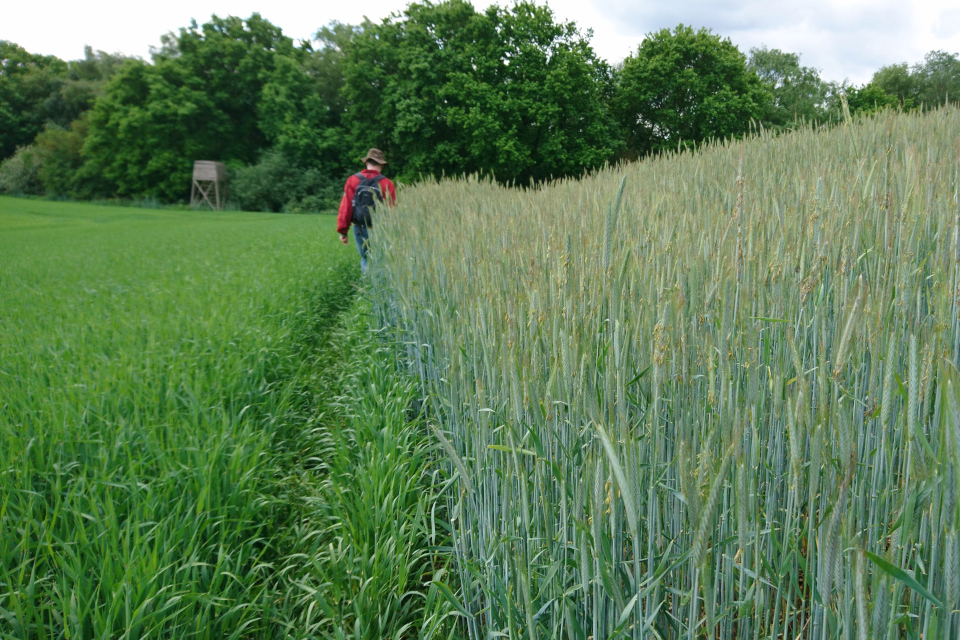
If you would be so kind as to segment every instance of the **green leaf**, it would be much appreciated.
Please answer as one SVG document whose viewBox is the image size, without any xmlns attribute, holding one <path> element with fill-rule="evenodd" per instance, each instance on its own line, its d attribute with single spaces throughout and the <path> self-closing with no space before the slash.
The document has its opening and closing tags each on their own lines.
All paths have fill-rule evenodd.
<svg viewBox="0 0 960 640">
<path fill-rule="evenodd" d="M 649 365 L 641 371 L 632 379 L 624 386 L 628 387 L 628 388 L 632 386 L 645 376 L 651 369 L 652 365 Z"/>
<path fill-rule="evenodd" d="M 931 593 L 914 578 L 905 571 L 873 553 L 867 551 L 866 556 L 888 575 L 901 582 L 939 608 L 943 609 L 945 605 Z"/>
<path fill-rule="evenodd" d="M 621 628 L 628 619 L 633 611 L 634 608 L 639 597 L 639 593 L 634 595 L 632 599 L 626 604 L 621 613 L 617 622 L 616 627 L 617 629 Z"/>
<path fill-rule="evenodd" d="M 444 597 L 457 611 L 460 614 L 467 618 L 472 618 L 468 611 L 464 608 L 450 588 L 442 582 L 436 581 L 434 583 Z"/>
<path fill-rule="evenodd" d="M 638 534 L 638 523 L 636 511 L 636 504 L 631 485 L 626 481 L 626 476 L 610 437 L 603 425 L 596 421 L 595 425 L 622 496 L 625 507 L 624 511 L 634 539 Z"/>
</svg>

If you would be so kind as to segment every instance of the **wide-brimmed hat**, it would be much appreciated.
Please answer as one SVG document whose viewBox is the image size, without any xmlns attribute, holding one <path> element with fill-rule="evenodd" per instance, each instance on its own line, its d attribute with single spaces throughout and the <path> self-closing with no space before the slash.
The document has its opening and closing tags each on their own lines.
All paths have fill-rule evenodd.
<svg viewBox="0 0 960 640">
<path fill-rule="evenodd" d="M 366 155 L 362 160 L 364 162 L 371 161 L 376 163 L 380 165 L 384 165 L 388 164 L 384 156 L 383 152 L 375 148 L 370 148 Z"/>
</svg>

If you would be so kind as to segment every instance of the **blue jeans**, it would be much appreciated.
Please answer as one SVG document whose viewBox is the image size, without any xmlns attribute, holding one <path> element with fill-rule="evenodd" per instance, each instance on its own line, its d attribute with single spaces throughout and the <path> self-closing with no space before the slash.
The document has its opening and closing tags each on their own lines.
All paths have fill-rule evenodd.
<svg viewBox="0 0 960 640">
<path fill-rule="evenodd" d="M 367 245 L 369 235 L 369 231 L 366 226 L 353 224 L 354 236 L 359 254 L 361 258 L 361 271 L 364 276 L 367 272 L 368 266 L 367 254 L 368 250 Z"/>
</svg>

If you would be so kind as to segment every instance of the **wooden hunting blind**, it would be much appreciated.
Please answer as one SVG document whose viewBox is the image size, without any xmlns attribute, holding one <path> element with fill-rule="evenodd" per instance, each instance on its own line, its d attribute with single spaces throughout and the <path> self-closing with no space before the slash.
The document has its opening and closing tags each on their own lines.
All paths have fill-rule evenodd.
<svg viewBox="0 0 960 640">
<path fill-rule="evenodd" d="M 214 210 L 221 211 L 226 195 L 227 178 L 225 165 L 220 162 L 197 160 L 194 164 L 191 194 L 191 206 L 201 206 L 205 204 Z"/>
</svg>

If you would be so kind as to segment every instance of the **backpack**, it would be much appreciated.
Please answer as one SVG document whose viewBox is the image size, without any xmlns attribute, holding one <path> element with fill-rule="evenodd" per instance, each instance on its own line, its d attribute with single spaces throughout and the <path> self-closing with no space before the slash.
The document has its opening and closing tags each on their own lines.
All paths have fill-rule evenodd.
<svg viewBox="0 0 960 640">
<path fill-rule="evenodd" d="M 386 177 L 380 174 L 372 178 L 366 178 L 361 173 L 357 173 L 360 182 L 356 189 L 352 202 L 353 210 L 352 222 L 357 225 L 366 226 L 372 226 L 372 214 L 378 202 L 383 202 L 383 195 L 380 189 L 379 182 Z"/>
</svg>

